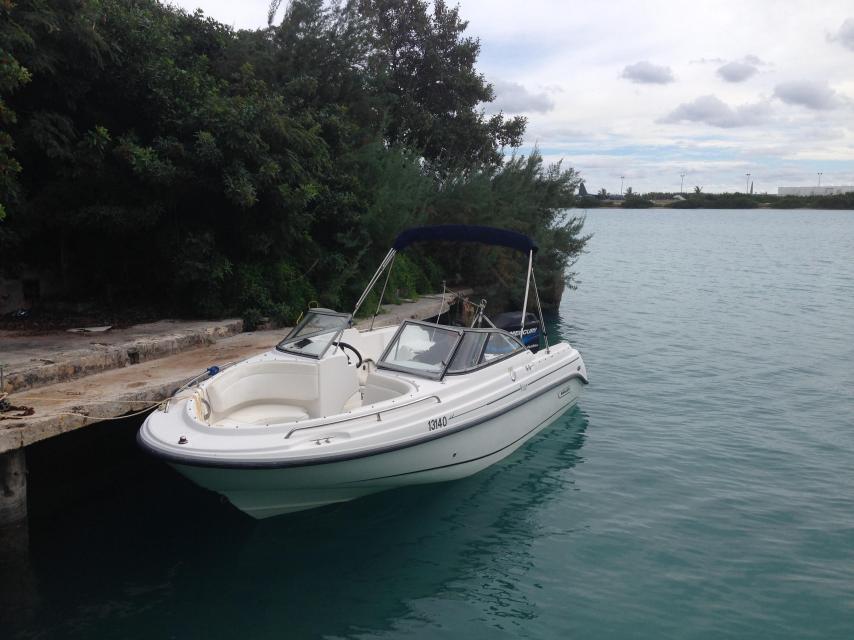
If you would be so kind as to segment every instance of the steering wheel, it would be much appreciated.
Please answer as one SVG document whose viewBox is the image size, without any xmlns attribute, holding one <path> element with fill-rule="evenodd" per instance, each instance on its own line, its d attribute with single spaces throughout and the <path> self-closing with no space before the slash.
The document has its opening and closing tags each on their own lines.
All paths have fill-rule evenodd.
<svg viewBox="0 0 854 640">
<path fill-rule="evenodd" d="M 349 344 L 342 341 L 336 341 L 331 344 L 339 347 L 343 350 L 347 349 L 353 352 L 358 361 L 355 366 L 358 368 L 363 364 L 363 359 L 360 353 L 356 348 Z M 348 355 L 348 365 L 350 360 Z"/>
</svg>

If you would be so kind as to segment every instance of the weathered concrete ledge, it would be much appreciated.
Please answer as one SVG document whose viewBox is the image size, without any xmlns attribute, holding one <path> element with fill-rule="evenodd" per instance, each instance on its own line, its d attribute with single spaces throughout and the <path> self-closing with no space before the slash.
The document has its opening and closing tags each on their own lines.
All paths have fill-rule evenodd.
<svg viewBox="0 0 854 640">
<path fill-rule="evenodd" d="M 8 398 L 11 405 L 33 407 L 34 414 L 16 419 L 8 419 L 8 414 L 0 414 L 7 418 L 0 422 L 0 453 L 24 447 L 39 441 L 104 420 L 114 418 L 144 409 L 169 397 L 175 390 L 213 365 L 221 366 L 266 351 L 281 338 L 283 332 L 275 330 L 241 334 L 220 340 L 213 344 L 153 360 L 134 366 L 110 370 L 69 381 L 13 394 Z"/>
<path fill-rule="evenodd" d="M 10 394 L 8 400 L 12 405 L 33 408 L 34 414 L 10 419 L 10 413 L 0 414 L 0 454 L 22 448 L 45 439 L 101 421 L 115 418 L 145 409 L 166 399 L 185 383 L 201 374 L 211 365 L 221 366 L 247 358 L 270 349 L 288 332 L 287 328 L 239 334 L 222 338 L 213 343 L 154 359 L 140 360 L 140 364 L 91 373 L 92 369 L 80 369 L 70 380 Z M 384 305 L 384 313 L 376 317 L 374 327 L 396 324 L 406 319 L 424 319 L 445 312 L 456 299 L 455 295 L 448 293 L 443 302 L 441 294 L 422 297 L 417 301 L 396 305 Z M 148 337 L 151 352 L 164 352 L 175 339 L 172 333 L 161 336 L 164 345 L 158 346 L 158 337 Z M 370 318 L 359 321 L 358 326 L 364 329 L 371 324 Z"/>
<path fill-rule="evenodd" d="M 99 333 L 73 333 L 62 331 L 47 335 L 17 335 L 11 332 L 1 332 L 0 364 L 4 367 L 4 391 L 14 393 L 70 380 L 100 372 L 142 363 L 190 349 L 211 344 L 219 339 L 241 333 L 244 325 L 240 319 L 229 319 L 213 322 L 182 322 L 167 320 Z"/>
</svg>

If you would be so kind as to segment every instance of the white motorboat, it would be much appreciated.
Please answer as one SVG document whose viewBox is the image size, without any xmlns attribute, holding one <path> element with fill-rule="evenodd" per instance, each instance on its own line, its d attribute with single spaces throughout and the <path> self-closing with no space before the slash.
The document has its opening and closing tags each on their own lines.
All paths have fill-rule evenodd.
<svg viewBox="0 0 854 640">
<path fill-rule="evenodd" d="M 318 507 L 405 485 L 453 480 L 474 474 L 509 455 L 576 403 L 588 377 L 581 355 L 567 343 L 549 345 L 532 268 L 536 245 L 524 235 L 486 227 L 448 225 L 410 229 L 400 235 L 373 277 L 351 315 L 317 308 L 309 311 L 288 337 L 268 352 L 233 365 L 184 391 L 151 414 L 137 434 L 142 448 L 167 461 L 193 482 L 226 496 L 237 507 L 257 519 Z M 496 328 L 479 308 L 471 328 L 408 320 L 399 325 L 361 331 L 353 327 L 351 319 L 386 270 L 390 272 L 395 254 L 412 243 L 426 240 L 476 241 L 519 249 L 528 254 L 528 272 L 522 318 L 528 319 L 527 300 L 532 280 L 539 317 L 537 321 L 545 345 L 536 351 L 519 340 L 528 337 L 527 321 L 514 332 Z"/>
</svg>

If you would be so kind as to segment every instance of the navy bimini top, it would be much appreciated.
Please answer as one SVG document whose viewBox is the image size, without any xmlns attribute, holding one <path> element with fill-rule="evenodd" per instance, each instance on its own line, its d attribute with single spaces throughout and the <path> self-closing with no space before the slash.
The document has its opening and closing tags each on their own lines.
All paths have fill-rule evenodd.
<svg viewBox="0 0 854 640">
<path fill-rule="evenodd" d="M 416 242 L 433 241 L 446 241 L 475 242 L 490 245 L 503 246 L 527 253 L 531 251 L 537 252 L 538 248 L 533 239 L 523 234 L 508 230 L 485 226 L 469 225 L 438 225 L 410 228 L 400 233 L 393 244 L 394 250 L 399 251 Z"/>
</svg>

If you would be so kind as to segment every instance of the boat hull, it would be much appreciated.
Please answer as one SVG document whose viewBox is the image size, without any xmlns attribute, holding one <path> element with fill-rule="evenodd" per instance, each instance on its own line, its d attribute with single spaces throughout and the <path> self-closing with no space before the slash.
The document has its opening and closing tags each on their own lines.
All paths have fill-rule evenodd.
<svg viewBox="0 0 854 640">
<path fill-rule="evenodd" d="M 584 382 L 579 378 L 575 378 L 489 419 L 455 430 L 449 428 L 446 435 L 391 451 L 369 453 L 352 459 L 278 468 L 248 468 L 201 466 L 173 463 L 176 469 L 195 483 L 224 495 L 234 506 L 255 518 L 260 519 L 346 501 L 385 490 L 409 485 L 448 481 L 470 476 L 505 458 L 554 421 L 577 402 Z"/>
</svg>

